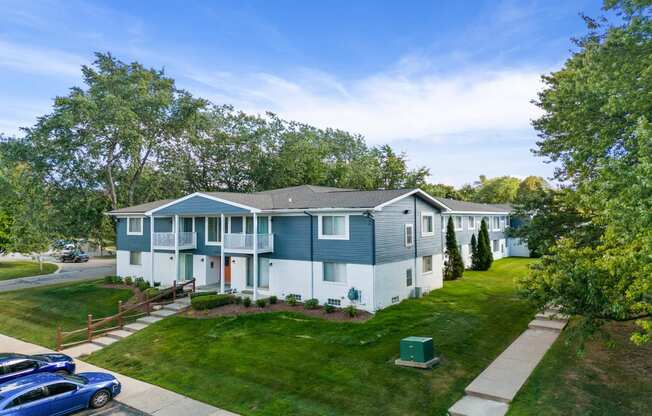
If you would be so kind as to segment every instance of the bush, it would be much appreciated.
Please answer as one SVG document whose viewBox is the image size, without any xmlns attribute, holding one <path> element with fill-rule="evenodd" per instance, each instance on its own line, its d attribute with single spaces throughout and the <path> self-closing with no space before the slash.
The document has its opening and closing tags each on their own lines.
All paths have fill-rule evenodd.
<svg viewBox="0 0 652 416">
<path fill-rule="evenodd" d="M 154 281 L 153 286 L 155 287 L 159 287 L 161 286 L 161 282 L 160 281 L 156 282 L 158 281 Z"/>
<path fill-rule="evenodd" d="M 272 304 L 276 304 L 278 299 L 276 296 L 271 296 L 269 299 L 269 303 Z"/>
<path fill-rule="evenodd" d="M 260 299 L 256 300 L 256 305 L 261 308 L 264 308 L 267 304 L 267 303 L 266 299 Z"/>
<path fill-rule="evenodd" d="M 297 301 L 295 296 L 291 294 L 290 294 L 285 297 L 285 301 L 288 305 L 292 306 L 296 306 L 297 305 Z"/>
<path fill-rule="evenodd" d="M 236 298 L 235 296 L 234 303 L 238 305 L 243 303 L 243 298 L 241 296 L 237 296 Z"/>
<path fill-rule="evenodd" d="M 124 284 L 131 286 L 133 283 L 133 278 L 130 276 L 126 276 L 124 279 Z"/>
<path fill-rule="evenodd" d="M 107 284 L 120 284 L 122 283 L 122 279 L 120 276 L 114 275 L 108 275 L 104 277 L 104 282 Z"/>
<path fill-rule="evenodd" d="M 147 299 L 150 299 L 156 297 L 160 292 L 161 291 L 157 288 L 153 287 L 152 288 L 148 288 L 143 292 Z"/>
<path fill-rule="evenodd" d="M 318 300 L 318 299 L 313 298 L 304 302 L 304 308 L 307 309 L 317 309 L 319 305 Z"/>
<path fill-rule="evenodd" d="M 325 303 L 324 305 L 324 309 L 325 313 L 333 313 L 335 311 L 335 307 L 332 305 L 328 303 Z"/>
<path fill-rule="evenodd" d="M 142 277 L 139 277 L 134 280 L 135 287 L 136 286 L 139 290 L 144 291 L 150 287 L 150 285 L 149 281 L 145 281 Z"/>
<path fill-rule="evenodd" d="M 358 311 L 355 307 L 354 305 L 350 305 L 346 307 L 345 306 L 344 310 L 347 315 L 352 318 L 357 316 L 358 315 Z"/>
<path fill-rule="evenodd" d="M 219 293 L 216 291 L 206 291 L 202 292 L 195 292 L 190 294 L 191 299 L 195 297 L 202 296 L 212 295 L 216 295 Z"/>
<path fill-rule="evenodd" d="M 229 304 L 233 302 L 233 296 L 226 294 L 220 294 L 216 295 L 197 296 L 191 299 L 191 305 L 193 309 L 198 310 L 205 310 L 210 309 Z"/>
<path fill-rule="evenodd" d="M 247 297 L 243 298 L 243 305 L 248 308 L 249 307 L 251 306 L 251 299 Z"/>
</svg>

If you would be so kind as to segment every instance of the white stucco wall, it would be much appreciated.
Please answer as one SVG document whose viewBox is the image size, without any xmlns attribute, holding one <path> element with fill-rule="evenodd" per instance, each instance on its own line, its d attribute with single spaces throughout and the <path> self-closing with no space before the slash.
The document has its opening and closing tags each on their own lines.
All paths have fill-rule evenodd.
<svg viewBox="0 0 652 416">
<path fill-rule="evenodd" d="M 141 265 L 130 265 L 130 252 L 125 250 L 116 250 L 116 272 L 118 276 L 123 276 L 142 277 L 146 280 L 151 280 L 150 267 L 150 252 L 141 252 Z"/>
<path fill-rule="evenodd" d="M 196 285 L 201 286 L 206 285 L 207 266 L 207 262 L 206 257 L 208 256 L 202 255 L 193 255 L 193 276 L 196 280 Z"/>
<path fill-rule="evenodd" d="M 175 254 L 170 252 L 154 252 L 154 281 L 159 282 L 163 285 L 172 285 L 176 277 L 175 268 Z"/>
<path fill-rule="evenodd" d="M 350 264 L 346 264 L 346 282 L 341 283 L 337 282 L 328 282 L 323 280 L 323 263 L 319 262 L 315 262 L 314 297 L 318 299 L 320 304 L 324 304 L 329 298 L 334 299 L 339 299 L 341 303 L 341 307 L 347 306 L 351 304 L 348 298 L 348 293 L 351 287 L 361 291 L 361 300 L 354 302 L 357 308 L 369 311 L 373 311 L 373 284 L 374 280 L 373 275 L 374 270 L 372 265 Z"/>
<path fill-rule="evenodd" d="M 443 269 L 444 263 L 442 254 L 435 254 L 433 257 L 433 268 L 432 272 L 424 274 L 422 272 L 422 258 L 417 258 L 417 286 L 422 288 L 422 295 L 432 290 L 443 287 Z"/>
<path fill-rule="evenodd" d="M 375 306 L 376 310 L 384 308 L 393 304 L 392 298 L 399 296 L 399 302 L 411 296 L 417 282 L 416 275 L 417 271 L 414 259 L 410 259 L 396 262 L 380 264 L 375 266 Z M 412 285 L 408 287 L 406 284 L 407 280 L 407 270 L 412 268 Z"/>
<path fill-rule="evenodd" d="M 247 289 L 246 284 L 246 261 L 247 263 L 246 257 L 241 257 L 231 256 L 231 288 L 240 291 Z"/>
<path fill-rule="evenodd" d="M 490 241 L 490 245 L 492 250 L 493 258 L 495 260 L 503 258 L 508 256 L 507 251 L 508 250 L 505 239 L 498 239 L 498 249 L 497 251 L 493 251 L 493 240 Z"/>
<path fill-rule="evenodd" d="M 220 267 L 221 257 L 217 256 L 206 256 L 206 262 L 205 266 L 206 268 L 205 272 L 206 276 L 206 284 L 208 285 L 212 284 L 216 284 L 220 282 L 220 275 L 221 269 Z"/>
<path fill-rule="evenodd" d="M 289 294 L 297 294 L 302 296 L 302 300 L 311 298 L 311 262 L 307 261 L 303 261 L 276 259 L 272 259 L 270 269 L 270 283 L 269 292 L 282 299 Z"/>
</svg>

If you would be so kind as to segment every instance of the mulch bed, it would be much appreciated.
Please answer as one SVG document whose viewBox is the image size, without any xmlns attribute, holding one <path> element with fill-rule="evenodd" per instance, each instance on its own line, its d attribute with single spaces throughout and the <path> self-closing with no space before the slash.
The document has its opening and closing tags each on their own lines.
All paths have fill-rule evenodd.
<svg viewBox="0 0 652 416">
<path fill-rule="evenodd" d="M 182 314 L 185 316 L 202 319 L 223 316 L 234 316 L 246 314 L 250 314 L 280 312 L 294 312 L 306 315 L 334 321 L 347 322 L 363 322 L 371 318 L 374 315 L 366 311 L 358 310 L 357 316 L 352 318 L 341 309 L 337 309 L 331 313 L 326 313 L 321 307 L 317 309 L 305 309 L 302 304 L 291 306 L 282 301 L 275 304 L 268 304 L 263 309 L 253 304 L 249 307 L 246 307 L 241 304 L 232 304 L 226 305 L 212 309 L 199 311 L 190 309 Z"/>
</svg>

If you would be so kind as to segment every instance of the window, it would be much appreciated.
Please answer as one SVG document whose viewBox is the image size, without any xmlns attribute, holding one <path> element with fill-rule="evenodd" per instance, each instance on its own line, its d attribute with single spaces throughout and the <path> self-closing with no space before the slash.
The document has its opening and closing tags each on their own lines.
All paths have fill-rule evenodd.
<svg viewBox="0 0 652 416">
<path fill-rule="evenodd" d="M 412 270 L 413 269 L 409 268 L 406 271 L 406 285 L 407 287 L 411 287 L 413 283 Z"/>
<path fill-rule="evenodd" d="M 349 240 L 349 220 L 347 215 L 320 215 L 318 218 L 318 229 L 319 239 L 334 239 Z"/>
<path fill-rule="evenodd" d="M 492 242 L 493 246 L 493 250 L 494 252 L 498 252 L 499 250 L 499 240 L 493 240 Z"/>
<path fill-rule="evenodd" d="M 339 306 L 341 305 L 341 301 L 338 299 L 328 298 L 327 301 L 328 304 L 334 306 Z"/>
<path fill-rule="evenodd" d="M 142 265 L 142 259 L 141 257 L 142 253 L 140 252 L 130 251 L 130 265 Z"/>
<path fill-rule="evenodd" d="M 266 216 L 259 216 L 257 219 L 257 233 L 260 234 L 269 234 L 270 217 Z"/>
<path fill-rule="evenodd" d="M 455 216 L 454 219 L 455 230 L 462 230 L 463 228 L 463 220 L 461 216 Z"/>
<path fill-rule="evenodd" d="M 38 387 L 28 392 L 23 394 L 12 401 L 9 406 L 6 407 L 6 409 L 9 408 L 22 405 L 29 403 L 46 398 L 46 393 L 44 387 Z"/>
<path fill-rule="evenodd" d="M 36 362 L 28 360 L 24 360 L 13 364 L 8 366 L 8 370 L 7 373 L 10 374 L 20 372 L 38 367 L 38 365 Z"/>
<path fill-rule="evenodd" d="M 411 247 L 413 244 L 413 224 L 405 224 L 405 231 L 404 242 L 406 247 Z"/>
<path fill-rule="evenodd" d="M 421 213 L 421 236 L 429 236 L 434 235 L 434 213 Z"/>
<path fill-rule="evenodd" d="M 346 283 L 346 263 L 323 262 L 323 280 L 327 282 Z"/>
<path fill-rule="evenodd" d="M 429 273 L 433 271 L 433 258 L 431 254 L 430 256 L 426 256 L 422 257 L 422 274 L 424 274 Z"/>
<path fill-rule="evenodd" d="M 475 217 L 473 216 L 469 216 L 468 219 L 468 229 L 470 230 L 474 230 L 475 228 Z"/>
<path fill-rule="evenodd" d="M 391 302 L 394 303 L 398 303 L 400 299 L 399 296 L 394 296 L 393 298 L 392 296 Z"/>
<path fill-rule="evenodd" d="M 218 245 L 221 241 L 221 218 L 215 217 L 206 217 L 206 245 Z"/>
<path fill-rule="evenodd" d="M 142 225 L 142 221 L 143 219 L 139 217 L 128 217 L 127 220 L 127 234 L 130 235 L 141 235 L 143 234 Z"/>
<path fill-rule="evenodd" d="M 500 230 L 500 218 L 496 216 L 497 217 L 493 217 L 493 229 L 496 230 Z"/>
<path fill-rule="evenodd" d="M 57 383 L 55 384 L 49 385 L 47 388 L 48 392 L 48 396 L 53 396 L 77 390 L 77 385 L 70 383 Z"/>
</svg>

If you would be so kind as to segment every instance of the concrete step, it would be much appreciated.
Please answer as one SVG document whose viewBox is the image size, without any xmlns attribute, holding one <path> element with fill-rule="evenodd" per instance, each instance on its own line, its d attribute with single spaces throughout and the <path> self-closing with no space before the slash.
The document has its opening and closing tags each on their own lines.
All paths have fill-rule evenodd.
<svg viewBox="0 0 652 416">
<path fill-rule="evenodd" d="M 77 358 L 83 355 L 87 355 L 99 350 L 104 347 L 97 345 L 93 343 L 87 343 L 89 342 L 82 344 L 61 351 L 61 353 L 68 355 L 73 358 Z"/>
<path fill-rule="evenodd" d="M 144 323 L 135 322 L 124 326 L 124 330 L 131 332 L 136 332 L 145 328 L 150 324 Z"/>
<path fill-rule="evenodd" d="M 535 319 L 529 323 L 528 327 L 532 329 L 539 329 L 555 331 L 560 332 L 566 325 L 566 321 L 560 321 L 545 319 Z"/>
<path fill-rule="evenodd" d="M 177 313 L 177 311 L 168 309 L 166 308 L 156 311 L 152 312 L 151 315 L 152 316 L 163 318 L 173 315 Z"/>
<path fill-rule="evenodd" d="M 189 296 L 187 297 L 177 298 L 175 303 L 179 303 L 187 305 L 190 305 L 191 301 L 190 297 Z"/>
<path fill-rule="evenodd" d="M 119 340 L 128 336 L 132 334 L 133 332 L 127 330 L 123 330 L 117 329 L 119 330 L 114 330 L 105 334 L 106 337 L 111 337 L 116 339 Z"/>
<path fill-rule="evenodd" d="M 560 313 L 553 311 L 547 310 L 536 314 L 535 318 L 542 320 L 548 320 L 565 321 L 569 320 L 567 315 L 558 314 Z"/>
<path fill-rule="evenodd" d="M 162 317 L 153 316 L 149 315 L 151 316 L 147 316 L 137 319 L 136 323 L 151 324 L 157 322 L 163 319 Z"/>
<path fill-rule="evenodd" d="M 179 302 L 174 302 L 176 303 L 169 304 L 164 307 L 165 310 L 170 310 L 175 312 L 175 313 L 184 309 L 188 308 L 190 306 L 189 302 L 188 304 Z"/>
<path fill-rule="evenodd" d="M 110 345 L 118 341 L 118 339 L 112 337 L 104 336 L 102 337 L 96 338 L 92 340 L 92 343 L 100 346 L 103 347 Z"/>
<path fill-rule="evenodd" d="M 508 407 L 506 403 L 494 401 L 472 396 L 465 396 L 454 404 L 448 411 L 450 416 L 503 416 L 507 413 Z"/>
</svg>

